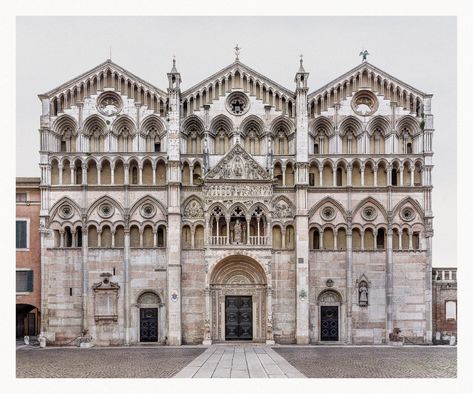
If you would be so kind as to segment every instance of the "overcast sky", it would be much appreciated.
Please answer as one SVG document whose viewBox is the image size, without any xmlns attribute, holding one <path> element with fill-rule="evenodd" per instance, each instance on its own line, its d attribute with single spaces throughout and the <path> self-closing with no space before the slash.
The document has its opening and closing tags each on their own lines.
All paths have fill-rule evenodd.
<svg viewBox="0 0 473 394">
<path fill-rule="evenodd" d="M 18 17 L 17 23 L 17 176 L 39 176 L 39 120 L 41 105 L 37 96 L 90 69 L 108 58 L 112 46 L 112 61 L 162 89 L 167 87 L 166 73 L 170 71 L 172 55 L 176 55 L 177 67 L 183 77 L 182 88 L 186 89 L 234 61 L 234 47 L 237 42 L 241 48 L 240 60 L 252 68 L 288 88 L 294 91 L 294 75 L 298 68 L 300 53 L 304 55 L 305 70 L 310 72 L 309 85 L 311 92 L 360 63 L 359 51 L 365 47 L 370 53 L 369 62 L 422 91 L 433 94 L 432 112 L 435 118 L 433 182 L 434 186 L 433 205 L 434 215 L 433 266 L 457 266 L 456 179 L 456 19 L 452 17 L 234 17 Z"/>
</svg>

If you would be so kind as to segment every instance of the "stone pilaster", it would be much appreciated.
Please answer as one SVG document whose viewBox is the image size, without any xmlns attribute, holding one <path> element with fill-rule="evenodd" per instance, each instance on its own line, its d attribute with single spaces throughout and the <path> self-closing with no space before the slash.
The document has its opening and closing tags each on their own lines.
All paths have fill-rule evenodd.
<svg viewBox="0 0 473 394">
<path fill-rule="evenodd" d="M 180 88 L 181 77 L 175 66 L 175 59 L 171 72 L 167 74 L 169 82 L 168 95 L 169 93 L 168 132 L 168 222 L 167 249 L 167 280 L 168 342 L 169 345 L 181 345 L 182 338 L 181 325 L 181 305 L 182 301 L 181 294 L 181 224 L 180 201 L 180 184 L 181 180 L 180 161 Z"/>
<path fill-rule="evenodd" d="M 297 234 L 296 243 L 296 342 L 299 344 L 309 344 L 309 261 L 308 212 L 307 200 L 308 202 L 308 147 L 307 140 L 308 136 L 307 85 L 308 76 L 303 67 L 301 57 L 300 67 L 295 77 L 296 89 L 296 183 L 296 200 L 295 233 Z"/>
</svg>

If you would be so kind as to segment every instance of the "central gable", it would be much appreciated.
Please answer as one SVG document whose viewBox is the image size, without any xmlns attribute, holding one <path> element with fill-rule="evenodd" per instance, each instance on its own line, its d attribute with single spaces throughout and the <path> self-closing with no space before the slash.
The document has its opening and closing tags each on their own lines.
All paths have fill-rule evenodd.
<svg viewBox="0 0 473 394">
<path fill-rule="evenodd" d="M 272 181 L 270 174 L 249 155 L 240 144 L 237 143 L 207 174 L 205 177 L 205 181 L 213 180 L 234 181 L 249 180 L 268 181 Z"/>
</svg>

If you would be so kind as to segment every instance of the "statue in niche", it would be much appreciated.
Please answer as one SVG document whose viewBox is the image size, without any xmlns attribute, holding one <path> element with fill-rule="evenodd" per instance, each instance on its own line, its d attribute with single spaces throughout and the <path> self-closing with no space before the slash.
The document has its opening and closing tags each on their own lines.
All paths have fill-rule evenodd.
<svg viewBox="0 0 473 394">
<path fill-rule="evenodd" d="M 243 174 L 244 169 L 241 161 L 241 158 L 237 156 L 235 159 L 234 164 L 234 170 L 233 170 L 235 177 L 241 177 Z"/>
<path fill-rule="evenodd" d="M 237 219 L 235 224 L 234 227 L 234 243 L 239 244 L 241 243 L 241 239 L 242 231 L 241 225 L 239 219 Z"/>
<path fill-rule="evenodd" d="M 227 160 L 225 160 L 223 164 L 224 164 L 223 177 L 225 179 L 226 179 L 230 178 L 231 172 L 230 166 Z"/>
<path fill-rule="evenodd" d="M 359 294 L 359 306 L 367 306 L 368 304 L 368 286 L 366 282 L 365 281 L 361 281 L 358 288 Z"/>
</svg>

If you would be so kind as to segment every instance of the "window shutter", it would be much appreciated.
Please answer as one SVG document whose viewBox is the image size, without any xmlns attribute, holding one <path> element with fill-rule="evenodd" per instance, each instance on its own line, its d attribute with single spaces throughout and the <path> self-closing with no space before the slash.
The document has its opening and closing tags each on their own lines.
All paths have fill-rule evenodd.
<svg viewBox="0 0 473 394">
<path fill-rule="evenodd" d="M 26 225 L 27 227 L 27 222 L 23 220 L 20 220 L 16 221 L 16 248 L 26 248 L 27 246 L 26 238 L 27 236 L 27 230 Z"/>
<path fill-rule="evenodd" d="M 33 290 L 33 271 L 31 270 L 32 271 L 27 271 L 27 290 L 28 292 L 32 292 Z"/>
</svg>

